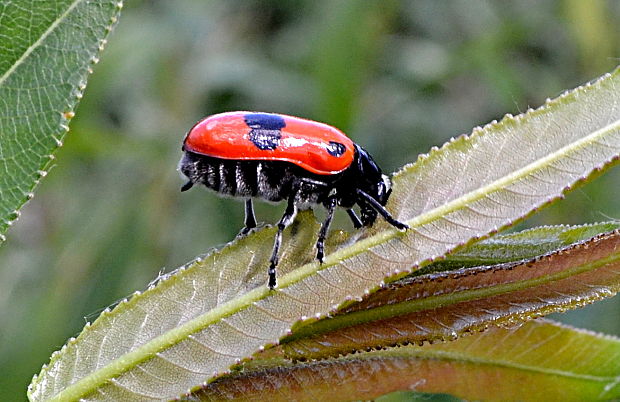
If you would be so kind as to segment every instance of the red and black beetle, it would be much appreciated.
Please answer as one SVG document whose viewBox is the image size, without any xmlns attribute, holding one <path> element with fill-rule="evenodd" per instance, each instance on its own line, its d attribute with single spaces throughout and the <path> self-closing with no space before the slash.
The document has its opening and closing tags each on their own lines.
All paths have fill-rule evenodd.
<svg viewBox="0 0 620 402">
<path fill-rule="evenodd" d="M 275 202 L 287 199 L 287 207 L 279 223 L 270 261 L 268 286 L 272 289 L 276 286 L 276 269 L 283 230 L 292 223 L 299 208 L 321 203 L 327 210 L 327 216 L 321 227 L 317 242 L 317 258 L 322 264 L 324 255 L 324 242 L 336 205 L 345 208 L 355 228 L 373 225 L 378 213 L 390 224 L 401 230 L 407 229 L 407 225 L 393 218 L 384 207 L 391 193 L 391 183 L 389 178 L 383 174 L 370 155 L 338 129 L 325 124 L 290 116 L 267 113 L 237 111 L 209 116 L 192 127 L 186 136 L 182 148 L 184 155 L 179 164 L 179 171 L 190 180 L 180 189 L 184 192 L 197 183 L 224 195 L 246 198 L 244 234 L 256 226 L 252 198 L 256 197 Z M 352 208 L 356 204 L 360 207 L 361 219 L 357 217 Z"/>
</svg>

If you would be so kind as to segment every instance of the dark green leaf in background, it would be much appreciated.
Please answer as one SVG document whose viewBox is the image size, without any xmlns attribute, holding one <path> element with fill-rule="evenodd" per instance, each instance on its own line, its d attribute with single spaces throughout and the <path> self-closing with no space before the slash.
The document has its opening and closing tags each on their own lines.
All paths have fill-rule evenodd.
<svg viewBox="0 0 620 402">
<path fill-rule="evenodd" d="M 45 176 L 52 165 L 54 151 L 61 146 L 70 120 L 86 86 L 86 78 L 106 42 L 106 38 L 117 20 L 122 4 L 120 0 L 108 0 L 92 2 L 84 0 L 11 1 L 3 0 L 0 4 L 0 243 L 5 240 L 4 233 L 19 215 L 19 210 L 24 203 L 33 196 L 32 191 L 41 178 Z"/>
</svg>

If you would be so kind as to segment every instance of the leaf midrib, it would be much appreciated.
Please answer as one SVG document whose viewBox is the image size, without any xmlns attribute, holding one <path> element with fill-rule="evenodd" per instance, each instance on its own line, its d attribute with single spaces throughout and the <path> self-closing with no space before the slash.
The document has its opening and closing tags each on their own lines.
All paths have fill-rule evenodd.
<svg viewBox="0 0 620 402">
<path fill-rule="evenodd" d="M 27 48 L 24 52 L 13 64 L 0 78 L 0 85 L 1 87 L 11 74 L 22 64 L 23 64 L 33 51 L 39 47 L 45 40 L 55 29 L 59 25 L 63 22 L 70 13 L 82 0 L 75 0 L 61 15 L 48 27 L 36 41 Z"/>
<path fill-rule="evenodd" d="M 270 291 L 267 287 L 254 289 L 242 296 L 231 300 L 182 325 L 155 338 L 136 349 L 112 361 L 102 368 L 95 371 L 72 384 L 55 396 L 52 400 L 76 399 L 92 391 L 97 388 L 80 389 L 90 384 L 95 387 L 129 370 L 138 364 L 150 358 L 155 354 L 182 341 L 191 335 L 215 323 L 224 318 L 242 310 L 263 299 L 269 295 Z M 620 120 L 616 120 L 590 134 L 561 148 L 556 151 L 490 183 L 480 188 L 465 194 L 443 205 L 416 217 L 406 222 L 411 230 L 438 219 L 462 208 L 466 205 L 480 199 L 533 172 L 570 153 L 578 150 L 615 129 L 620 128 Z M 389 228 L 384 231 L 362 240 L 349 247 L 337 251 L 326 257 L 322 266 L 315 262 L 300 267 L 280 278 L 280 284 L 277 289 L 286 288 L 317 272 L 328 268 L 347 258 L 360 254 L 373 247 L 405 234 L 393 228 Z M 566 102 L 569 97 L 573 99 L 583 86 L 572 91 L 569 96 L 558 99 L 554 102 Z M 602 166 L 609 165 L 608 160 Z M 596 82 L 593 86 L 602 84 Z M 547 104 L 543 108 L 551 106 Z M 539 112 L 542 108 L 534 112 Z"/>
</svg>

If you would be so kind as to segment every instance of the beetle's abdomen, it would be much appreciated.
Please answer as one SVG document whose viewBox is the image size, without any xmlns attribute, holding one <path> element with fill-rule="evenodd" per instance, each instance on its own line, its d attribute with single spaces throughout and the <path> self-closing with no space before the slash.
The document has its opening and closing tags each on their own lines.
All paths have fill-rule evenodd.
<svg viewBox="0 0 620 402">
<path fill-rule="evenodd" d="M 203 184 L 208 188 L 223 195 L 239 197 L 256 197 L 275 202 L 288 198 L 299 173 L 299 168 L 289 163 L 276 161 L 227 160 L 189 152 L 185 152 L 178 169 L 193 182 Z M 318 200 L 307 200 L 315 203 Z"/>
</svg>

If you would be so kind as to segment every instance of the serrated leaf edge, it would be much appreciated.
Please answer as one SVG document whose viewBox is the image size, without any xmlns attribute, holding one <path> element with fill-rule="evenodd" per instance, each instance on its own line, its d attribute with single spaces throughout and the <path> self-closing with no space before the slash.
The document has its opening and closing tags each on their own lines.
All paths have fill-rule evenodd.
<svg viewBox="0 0 620 402">
<path fill-rule="evenodd" d="M 67 108 L 61 113 L 60 132 L 60 137 L 52 136 L 56 146 L 47 157 L 48 161 L 44 163 L 38 171 L 38 177 L 27 191 L 22 194 L 23 198 L 17 207 L 11 214 L 12 218 L 5 220 L 7 231 L 18 220 L 21 215 L 20 211 L 23 206 L 34 197 L 34 190 L 40 182 L 49 172 L 53 166 L 55 158 L 54 154 L 63 144 L 63 138 L 70 130 L 69 125 L 70 121 L 74 117 L 77 104 L 73 104 L 75 106 Z M 54 30 L 79 4 L 86 0 L 75 0 L 43 33 L 5 73 L 0 78 L 0 86 L 27 58 Z M 101 53 L 104 49 L 107 43 L 107 38 L 118 21 L 118 16 L 123 6 L 123 1 L 119 0 L 116 5 L 116 14 L 110 19 L 109 24 L 106 28 L 106 35 L 100 41 L 97 54 Z M 74 99 L 79 101 L 83 96 L 86 85 L 86 78 L 76 86 L 77 87 L 73 94 Z M 90 60 L 91 65 L 97 64 L 99 60 L 95 54 Z M 0 234 L 0 247 L 6 240 L 5 232 Z M 87 72 L 88 76 L 93 73 L 92 67 L 88 67 Z"/>
</svg>

